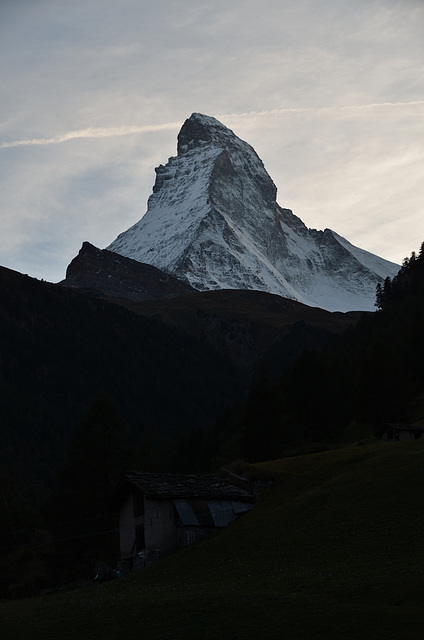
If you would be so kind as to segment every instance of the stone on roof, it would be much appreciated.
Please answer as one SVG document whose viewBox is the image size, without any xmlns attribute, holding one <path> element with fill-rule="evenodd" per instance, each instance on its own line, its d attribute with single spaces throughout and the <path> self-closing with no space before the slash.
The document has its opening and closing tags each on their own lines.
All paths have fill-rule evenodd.
<svg viewBox="0 0 424 640">
<path fill-rule="evenodd" d="M 194 498 L 213 499 L 226 499 L 230 500 L 251 502 L 256 499 L 251 492 L 248 483 L 246 489 L 236 486 L 221 476 L 215 474 L 201 475 L 194 474 L 188 475 L 162 473 L 130 472 L 124 475 L 127 481 L 145 494 L 147 498 L 162 499 Z"/>
</svg>

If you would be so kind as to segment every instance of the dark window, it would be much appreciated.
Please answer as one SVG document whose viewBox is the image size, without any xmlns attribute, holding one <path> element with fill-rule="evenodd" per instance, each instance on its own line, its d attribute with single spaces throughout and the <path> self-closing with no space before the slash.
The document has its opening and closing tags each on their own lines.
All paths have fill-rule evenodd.
<svg viewBox="0 0 424 640">
<path fill-rule="evenodd" d="M 138 553 L 144 549 L 145 549 L 145 541 L 144 530 L 144 526 L 138 526 L 140 527 L 136 527 L 136 547 Z"/>
<path fill-rule="evenodd" d="M 144 515 L 144 494 L 139 492 L 134 492 L 133 495 L 134 513 L 135 517 Z"/>
<path fill-rule="evenodd" d="M 190 500 L 190 504 L 195 515 L 200 525 L 208 527 L 214 527 L 214 521 L 207 502 L 208 501 L 197 499 L 193 500 Z"/>
</svg>

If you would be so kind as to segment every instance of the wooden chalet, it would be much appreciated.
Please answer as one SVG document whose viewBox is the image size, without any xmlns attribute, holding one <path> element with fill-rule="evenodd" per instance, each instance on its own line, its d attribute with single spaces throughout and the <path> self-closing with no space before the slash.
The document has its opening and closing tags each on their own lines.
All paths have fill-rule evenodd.
<svg viewBox="0 0 424 640">
<path fill-rule="evenodd" d="M 117 504 L 119 511 L 120 549 L 121 559 L 128 560 L 162 555 L 195 542 L 206 536 L 210 532 L 225 527 L 243 513 L 251 509 L 255 501 L 255 496 L 251 493 L 248 481 L 235 484 L 228 478 L 217 475 L 186 475 L 139 472 L 126 473 L 120 484 L 118 491 Z"/>
</svg>

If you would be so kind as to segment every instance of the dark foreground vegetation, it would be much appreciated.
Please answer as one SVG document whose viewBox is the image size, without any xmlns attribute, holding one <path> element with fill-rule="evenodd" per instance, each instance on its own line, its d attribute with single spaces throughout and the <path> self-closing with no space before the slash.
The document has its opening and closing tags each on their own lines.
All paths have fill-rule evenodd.
<svg viewBox="0 0 424 640">
<path fill-rule="evenodd" d="M 227 640 L 246 638 L 269 640 L 285 637 L 291 640 L 322 637 L 328 640 L 352 639 L 421 640 L 424 630 L 424 548 L 421 535 L 424 525 L 422 490 L 424 482 L 424 443 L 408 442 L 358 446 L 264 463 L 257 468 L 272 474 L 275 482 L 258 506 L 221 533 L 203 542 L 164 558 L 149 568 L 121 579 L 26 600 L 0 602 L 1 636 L 4 640 L 114 640 L 118 638 L 157 640 L 194 640 L 200 638 Z"/>
</svg>

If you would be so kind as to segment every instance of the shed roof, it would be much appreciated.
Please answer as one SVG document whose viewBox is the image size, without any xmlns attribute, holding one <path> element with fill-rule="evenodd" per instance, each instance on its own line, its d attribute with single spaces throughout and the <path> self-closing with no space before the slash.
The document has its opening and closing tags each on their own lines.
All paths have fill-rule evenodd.
<svg viewBox="0 0 424 640">
<path fill-rule="evenodd" d="M 419 432 L 424 433 L 424 425 L 421 420 L 420 422 L 412 424 L 398 423 L 385 423 L 385 427 L 393 430 L 394 431 L 402 431 Z"/>
<path fill-rule="evenodd" d="M 255 497 L 251 492 L 248 482 L 246 489 L 236 486 L 223 477 L 215 474 L 203 475 L 194 474 L 190 475 L 140 472 L 128 472 L 125 476 L 121 485 L 129 484 L 144 493 L 147 498 L 158 499 L 168 499 L 201 498 L 208 500 L 215 499 L 221 500 L 223 499 L 248 502 L 255 502 Z"/>
</svg>

